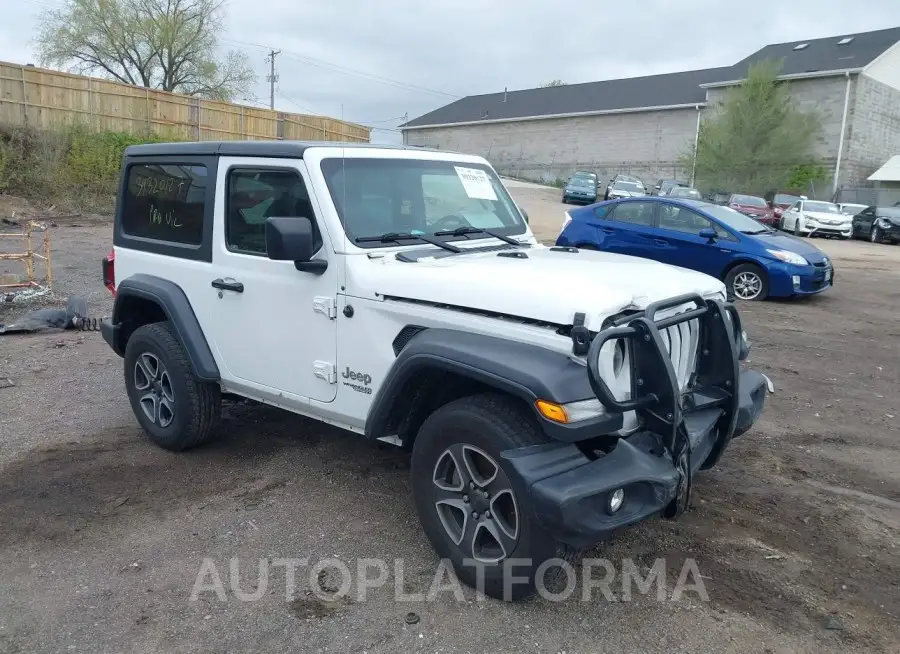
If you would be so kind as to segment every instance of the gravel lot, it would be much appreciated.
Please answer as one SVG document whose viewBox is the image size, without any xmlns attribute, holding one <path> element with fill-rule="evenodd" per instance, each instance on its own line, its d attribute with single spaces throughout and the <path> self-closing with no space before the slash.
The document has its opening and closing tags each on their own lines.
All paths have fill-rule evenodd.
<svg viewBox="0 0 900 654">
<path fill-rule="evenodd" d="M 0 379 L 15 383 L 0 391 L 0 652 L 286 651 L 333 652 L 807 652 L 900 651 L 900 448 L 896 418 L 900 415 L 900 322 L 900 247 L 817 240 L 836 262 L 837 286 L 825 295 L 804 301 L 754 303 L 741 307 L 753 344 L 752 365 L 771 377 L 776 389 L 757 428 L 734 443 L 719 467 L 698 479 L 692 508 L 679 522 L 652 521 L 587 554 L 616 564 L 628 557 L 645 571 L 658 558 L 665 559 L 670 594 L 685 559 L 695 559 L 710 600 L 688 591 L 677 601 L 659 601 L 655 592 L 623 600 L 620 583 L 613 581 L 614 602 L 595 592 L 592 602 L 580 601 L 581 589 L 562 604 L 539 599 L 513 605 L 477 600 L 467 589 L 462 603 L 445 591 L 432 601 L 395 601 L 395 559 L 402 559 L 405 592 L 428 592 L 438 563 L 420 530 L 409 492 L 408 455 L 267 407 L 233 404 L 226 411 L 221 441 L 181 456 L 150 446 L 138 428 L 123 391 L 121 362 L 95 332 L 0 337 Z M 90 217 L 57 218 L 53 236 L 57 292 L 86 294 L 95 316 L 108 314 L 112 303 L 99 282 L 99 261 L 111 243 L 111 227 Z M 258 601 L 239 601 L 230 582 L 229 560 L 237 556 L 242 591 L 255 588 L 260 559 L 308 558 L 310 564 L 334 556 L 354 568 L 361 557 L 390 561 L 388 583 L 359 598 L 356 588 L 342 601 L 325 601 L 315 594 L 334 585 L 334 575 L 309 575 L 309 567 L 298 567 L 294 592 L 287 590 L 284 567 L 273 567 Z M 540 238 L 554 238 L 563 218 L 558 190 L 510 184 Z M 192 602 L 191 591 L 206 557 L 213 561 L 228 593 L 224 602 L 208 591 Z M 19 309 L 0 306 L 0 322 Z M 411 611 L 420 619 L 410 626 L 404 618 Z"/>
</svg>

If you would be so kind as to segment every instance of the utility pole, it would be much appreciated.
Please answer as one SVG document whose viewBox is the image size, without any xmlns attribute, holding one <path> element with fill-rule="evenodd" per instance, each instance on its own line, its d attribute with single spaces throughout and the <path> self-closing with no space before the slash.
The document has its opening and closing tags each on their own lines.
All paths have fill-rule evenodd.
<svg viewBox="0 0 900 654">
<path fill-rule="evenodd" d="M 272 49 L 269 53 L 266 59 L 270 64 L 270 73 L 267 77 L 267 80 L 270 84 L 270 109 L 274 110 L 274 105 L 275 85 L 278 80 L 275 70 L 275 57 L 282 52 L 281 51 Z"/>
</svg>

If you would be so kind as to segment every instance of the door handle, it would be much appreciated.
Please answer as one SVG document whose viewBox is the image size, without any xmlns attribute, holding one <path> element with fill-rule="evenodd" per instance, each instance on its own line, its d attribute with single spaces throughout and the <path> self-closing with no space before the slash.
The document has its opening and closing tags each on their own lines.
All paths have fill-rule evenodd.
<svg viewBox="0 0 900 654">
<path fill-rule="evenodd" d="M 226 281 L 220 278 L 212 281 L 211 286 L 218 289 L 231 291 L 241 293 L 244 291 L 244 286 L 241 282 L 233 281 Z"/>
<path fill-rule="evenodd" d="M 605 233 L 610 234 L 615 233 L 615 229 L 613 228 L 605 227 L 600 229 Z"/>
<path fill-rule="evenodd" d="M 654 238 L 654 242 L 659 245 L 667 245 L 668 241 L 664 239 L 658 238 Z"/>
</svg>

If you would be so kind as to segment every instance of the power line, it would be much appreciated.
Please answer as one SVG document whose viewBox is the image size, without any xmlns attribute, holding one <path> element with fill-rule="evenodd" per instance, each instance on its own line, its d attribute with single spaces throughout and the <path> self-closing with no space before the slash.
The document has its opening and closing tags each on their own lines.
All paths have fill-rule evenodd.
<svg viewBox="0 0 900 654">
<path fill-rule="evenodd" d="M 278 52 L 311 65 L 324 68 L 347 75 L 353 75 L 382 83 L 397 88 L 427 93 L 458 99 L 462 96 L 431 88 L 409 83 L 326 61 L 288 50 L 282 50 Z M 222 38 L 221 41 L 263 49 L 269 51 L 270 47 L 265 45 L 232 39 Z"/>
</svg>

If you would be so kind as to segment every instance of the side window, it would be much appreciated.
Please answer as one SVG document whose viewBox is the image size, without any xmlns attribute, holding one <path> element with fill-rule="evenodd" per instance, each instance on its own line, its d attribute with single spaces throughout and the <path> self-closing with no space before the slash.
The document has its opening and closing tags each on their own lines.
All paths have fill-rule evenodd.
<svg viewBox="0 0 900 654">
<path fill-rule="evenodd" d="M 321 247 L 321 237 L 304 182 L 296 170 L 232 168 L 228 173 L 225 231 L 225 241 L 229 250 L 242 253 L 266 255 L 265 224 L 268 217 L 308 217 L 313 225 L 314 249 Z"/>
<path fill-rule="evenodd" d="M 700 231 L 704 229 L 713 229 L 719 238 L 731 239 L 731 234 L 703 216 L 684 207 L 666 204 L 660 206 L 659 215 L 659 228 L 699 236 Z"/>
<path fill-rule="evenodd" d="M 122 231 L 131 236 L 187 245 L 198 245 L 202 242 L 207 178 L 207 168 L 201 165 L 157 164 L 137 164 L 129 167 L 122 216 Z"/>
<path fill-rule="evenodd" d="M 608 219 L 620 222 L 645 226 L 653 226 L 653 220 L 654 204 L 646 202 L 625 202 L 615 206 L 615 207 Z"/>
</svg>

